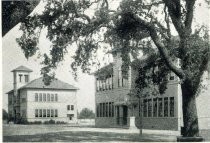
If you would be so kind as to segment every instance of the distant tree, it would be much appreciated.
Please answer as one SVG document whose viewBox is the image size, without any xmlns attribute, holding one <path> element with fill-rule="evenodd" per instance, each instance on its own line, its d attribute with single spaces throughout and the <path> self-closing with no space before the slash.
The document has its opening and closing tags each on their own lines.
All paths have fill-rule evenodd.
<svg viewBox="0 0 210 143">
<path fill-rule="evenodd" d="M 18 1 L 16 0 L 12 0 L 8 1 L 2 0 L 2 36 L 3 36 L 16 25 L 20 22 L 23 22 L 26 17 L 31 13 L 38 4 L 41 1 L 39 0 L 33 0 L 29 1 L 25 0 Z"/>
<path fill-rule="evenodd" d="M 87 108 L 83 108 L 79 114 L 78 118 L 81 119 L 91 119 L 95 118 L 95 115 L 92 110 L 91 110 Z"/>
<path fill-rule="evenodd" d="M 8 120 L 8 114 L 6 110 L 4 108 L 2 114 L 3 112 L 3 120 Z"/>
</svg>

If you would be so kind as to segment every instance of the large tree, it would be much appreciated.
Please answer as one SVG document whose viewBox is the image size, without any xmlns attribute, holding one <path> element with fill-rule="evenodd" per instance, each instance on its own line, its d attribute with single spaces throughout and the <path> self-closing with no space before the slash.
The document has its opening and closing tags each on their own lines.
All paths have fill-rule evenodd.
<svg viewBox="0 0 210 143">
<path fill-rule="evenodd" d="M 127 68 L 130 63 L 129 52 L 135 57 L 137 48 L 150 55 L 152 53 L 159 57 L 157 61 L 162 61 L 161 68 L 167 70 L 174 72 L 181 80 L 181 85 L 183 102 L 184 136 L 189 137 L 199 136 L 198 120 L 195 99 L 200 87 L 202 76 L 207 67 L 209 59 L 209 53 L 208 36 L 203 27 L 193 31 L 192 28 L 196 0 L 122 0 L 117 9 L 110 9 L 113 1 L 105 0 L 97 0 L 93 1 L 85 0 L 76 1 L 72 0 L 64 0 L 60 1 L 52 0 L 46 2 L 46 6 L 44 12 L 40 15 L 29 16 L 22 24 L 20 29 L 23 30 L 23 36 L 17 40 L 27 58 L 34 55 L 39 48 L 37 47 L 40 34 L 43 28 L 47 30 L 47 38 L 53 43 L 49 49 L 51 54 L 43 54 L 43 67 L 41 71 L 44 77 L 44 81 L 47 85 L 53 77 L 52 71 L 56 68 L 59 62 L 63 60 L 64 56 L 67 52 L 71 52 L 72 44 L 76 43 L 77 47 L 76 54 L 72 63 L 72 68 L 75 72 L 79 66 L 85 72 L 90 72 L 90 66 L 97 64 L 95 61 L 97 49 L 102 48 L 108 48 L 102 44 L 107 42 L 113 48 L 120 48 L 123 54 L 122 58 Z M 176 58 L 180 59 L 181 66 L 177 66 L 174 62 Z M 177 33 L 178 36 L 174 38 L 173 31 Z M 96 12 L 91 13 L 90 9 Z M 166 76 L 163 73 L 163 78 Z M 148 40 L 143 40 L 145 38 Z M 155 46 L 157 50 L 153 47 Z"/>
</svg>

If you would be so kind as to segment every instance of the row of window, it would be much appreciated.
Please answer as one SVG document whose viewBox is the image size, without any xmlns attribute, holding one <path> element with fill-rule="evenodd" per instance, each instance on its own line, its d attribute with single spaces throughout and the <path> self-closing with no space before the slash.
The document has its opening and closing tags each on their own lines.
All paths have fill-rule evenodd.
<svg viewBox="0 0 210 143">
<path fill-rule="evenodd" d="M 19 74 L 19 82 L 23 82 L 22 76 L 23 77 L 24 75 L 25 79 L 25 82 L 28 82 L 29 80 L 29 75 L 27 75 Z"/>
<path fill-rule="evenodd" d="M 106 103 L 101 103 L 97 104 L 96 108 L 97 112 L 97 117 L 114 117 L 114 103 L 112 102 L 108 102 Z"/>
<path fill-rule="evenodd" d="M 74 110 L 74 105 L 67 105 L 67 110 Z"/>
<path fill-rule="evenodd" d="M 106 78 L 102 80 L 97 78 L 96 81 L 96 87 L 97 91 L 101 91 L 114 89 L 113 88 L 113 78 L 111 75 Z"/>
<path fill-rule="evenodd" d="M 38 93 L 40 94 L 36 93 L 35 94 L 35 102 L 55 102 L 53 101 L 57 102 L 58 100 L 58 95 L 56 94 L 52 94 L 46 93 L 48 94 L 44 93 Z"/>
<path fill-rule="evenodd" d="M 174 117 L 174 97 L 165 97 L 163 98 L 144 99 L 143 101 L 143 116 L 146 117 Z M 139 108 L 140 110 L 140 107 Z"/>
<path fill-rule="evenodd" d="M 35 109 L 35 117 L 58 117 L 58 110 L 56 109 Z"/>
</svg>

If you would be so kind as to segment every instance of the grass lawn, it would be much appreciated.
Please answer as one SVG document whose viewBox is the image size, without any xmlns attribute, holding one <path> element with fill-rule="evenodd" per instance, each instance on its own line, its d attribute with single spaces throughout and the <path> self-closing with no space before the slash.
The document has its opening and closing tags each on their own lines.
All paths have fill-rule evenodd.
<svg viewBox="0 0 210 143">
<path fill-rule="evenodd" d="M 167 136 L 148 135 L 144 135 L 140 137 L 138 134 L 124 134 L 118 133 L 98 132 L 78 131 L 64 131 L 62 132 L 58 132 L 41 134 L 29 135 L 21 135 L 5 136 L 3 137 L 3 141 L 6 142 L 85 142 L 106 142 L 110 141 L 119 142 L 125 142 L 123 141 L 130 142 L 149 141 L 149 142 L 170 141 L 176 141 L 175 138 L 171 138 Z"/>
<path fill-rule="evenodd" d="M 176 135 L 166 135 L 144 134 L 140 137 L 137 130 L 137 132 L 130 132 L 126 129 L 106 128 L 105 129 L 101 128 L 76 127 L 71 127 L 67 125 L 4 125 L 3 128 L 3 141 L 6 142 L 110 142 L 108 141 L 117 142 L 171 142 L 175 142 L 176 140 Z M 201 136 L 205 137 L 205 141 L 210 141 L 210 130 L 202 130 L 201 132 Z"/>
<path fill-rule="evenodd" d="M 151 142 L 156 141 L 154 142 L 161 141 L 167 141 L 169 142 L 176 141 L 176 136 L 158 135 L 154 135 L 144 134 L 144 135 L 140 137 L 138 133 L 129 133 L 129 130 L 123 129 L 111 129 L 105 128 L 107 129 L 99 128 L 86 128 L 74 127 L 70 127 L 66 125 L 62 126 L 58 125 L 6 125 L 4 126 L 3 127 L 3 141 L 6 142 L 85 142 L 106 142 L 110 141 L 117 142 L 132 142 L 149 141 Z"/>
</svg>

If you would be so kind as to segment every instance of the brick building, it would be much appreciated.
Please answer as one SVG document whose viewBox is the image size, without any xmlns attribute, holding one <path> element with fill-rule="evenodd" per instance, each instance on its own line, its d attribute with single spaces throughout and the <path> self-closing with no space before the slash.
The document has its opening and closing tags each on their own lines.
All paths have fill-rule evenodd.
<svg viewBox="0 0 210 143">
<path fill-rule="evenodd" d="M 164 94 L 160 95 L 149 95 L 140 100 L 139 98 L 135 97 L 131 97 L 129 94 L 131 89 L 135 87 L 135 81 L 139 73 L 131 66 L 127 72 L 127 77 L 124 76 L 121 68 L 122 64 L 121 53 L 116 50 L 112 51 L 113 57 L 113 63 L 110 64 L 102 68 L 98 71 L 94 73 L 96 80 L 96 92 L 95 96 L 96 108 L 96 126 L 101 127 L 140 127 L 140 118 L 142 118 L 142 125 L 144 129 L 152 129 L 175 130 L 180 130 L 183 124 L 182 119 L 182 107 L 181 88 L 178 77 L 172 72 L 168 77 L 168 81 L 167 88 Z M 204 110 L 198 108 L 199 114 L 199 123 L 201 128 L 210 128 L 210 113 L 203 106 L 208 104 L 210 101 L 209 95 L 207 95 L 210 89 L 209 87 L 208 90 L 204 91 L 202 96 L 198 97 L 198 107 L 202 107 Z M 210 80 L 207 80 L 207 84 L 208 88 L 210 84 Z M 129 104 L 129 101 L 133 103 L 131 107 Z M 203 112 L 199 112 L 202 110 Z"/>
<path fill-rule="evenodd" d="M 30 74 L 31 70 L 23 66 L 21 66 L 11 71 L 13 72 L 14 86 L 13 90 L 8 92 L 8 113 L 11 119 L 12 117 L 16 121 L 19 119 L 25 119 L 29 122 L 40 121 L 42 122 L 52 120 L 56 121 L 71 122 L 73 123 L 77 121 L 77 105 L 76 96 L 77 88 L 69 84 L 59 80 L 55 79 L 47 86 L 42 82 L 43 78 L 40 78 L 30 81 Z"/>
</svg>

